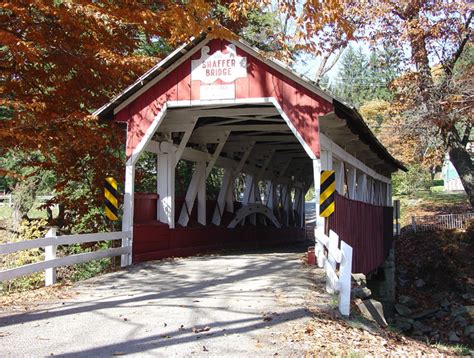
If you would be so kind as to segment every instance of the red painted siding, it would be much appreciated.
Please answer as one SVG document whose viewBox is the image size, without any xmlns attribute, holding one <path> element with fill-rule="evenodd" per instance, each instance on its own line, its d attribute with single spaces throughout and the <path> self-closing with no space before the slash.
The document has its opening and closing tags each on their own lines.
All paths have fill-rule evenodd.
<svg viewBox="0 0 474 358">
<path fill-rule="evenodd" d="M 278 72 L 260 60 L 237 48 L 238 55 L 247 57 L 248 77 L 235 80 L 236 92 L 236 99 L 271 97 L 275 98 L 291 122 L 317 157 L 319 157 L 318 116 L 325 114 L 333 110 L 332 104 L 308 90 L 302 86 Z M 128 123 L 127 153 L 129 157 L 144 135 L 156 116 L 161 110 L 167 101 L 188 101 L 200 99 L 200 81 L 191 81 L 190 74 L 191 70 L 191 58 L 186 61 L 116 114 L 115 119 Z M 207 45 L 211 50 L 211 54 L 219 50 L 225 50 L 229 42 L 225 40 L 212 40 Z M 191 57 L 197 60 L 201 55 L 200 50 Z M 222 82 L 218 80 L 216 84 Z"/>
<path fill-rule="evenodd" d="M 134 198 L 134 223 L 144 223 L 152 221 L 156 221 L 157 215 L 157 208 L 158 194 L 148 193 L 135 193 Z"/>
<path fill-rule="evenodd" d="M 135 193 L 133 254 L 133 261 L 138 262 L 171 257 L 195 255 L 199 253 L 214 252 L 226 248 L 256 248 L 294 242 L 305 238 L 305 229 L 291 227 L 279 229 L 271 227 L 240 226 L 234 229 L 228 229 L 224 227 L 208 226 L 202 226 L 196 223 L 196 209 L 192 212 L 190 226 L 170 229 L 168 225 L 156 222 L 156 208 L 157 194 Z M 207 201 L 208 220 L 210 220 L 216 203 L 215 201 Z M 176 206 L 181 208 L 184 200 L 177 200 Z"/>
<path fill-rule="evenodd" d="M 214 252 L 224 249 L 236 248 L 237 249 L 269 247 L 282 244 L 291 244 L 305 239 L 305 229 L 292 227 L 277 229 L 278 228 L 258 227 L 249 225 L 233 229 L 211 226 L 190 227 L 171 229 L 166 225 L 155 222 L 156 223 L 134 224 L 133 257 L 133 263 L 172 257 L 182 257 L 205 253 Z"/>
<path fill-rule="evenodd" d="M 382 207 L 348 199 L 336 193 L 335 202 L 335 212 L 329 219 L 329 228 L 337 233 L 339 237 L 353 247 L 353 264 L 352 271 L 366 274 L 374 270 L 382 264 L 387 256 L 391 246 L 393 225 L 392 214 L 393 207 Z"/>
</svg>

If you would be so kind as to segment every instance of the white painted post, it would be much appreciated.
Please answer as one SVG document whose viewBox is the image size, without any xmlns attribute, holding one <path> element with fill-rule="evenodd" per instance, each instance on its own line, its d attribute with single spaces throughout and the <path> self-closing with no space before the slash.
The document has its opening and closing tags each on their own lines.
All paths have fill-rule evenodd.
<svg viewBox="0 0 474 358">
<path fill-rule="evenodd" d="M 335 164 L 335 170 L 336 188 L 337 192 L 341 195 L 344 195 L 344 189 L 345 175 L 344 162 L 338 160 Z"/>
<path fill-rule="evenodd" d="M 331 151 L 327 150 L 321 150 L 321 155 L 320 153 L 321 159 L 321 163 L 320 170 L 333 170 L 333 154 Z"/>
<path fill-rule="evenodd" d="M 234 193 L 235 183 L 235 179 L 236 178 L 232 177 L 227 192 L 226 200 L 225 209 L 227 212 L 234 213 Z"/>
<path fill-rule="evenodd" d="M 135 166 L 133 162 L 129 160 L 126 165 L 125 172 L 124 202 L 123 208 L 122 231 L 131 231 L 131 237 L 122 239 L 122 247 L 130 247 L 130 253 L 121 256 L 121 266 L 124 267 L 132 264 L 132 256 L 133 234 L 133 218 L 134 196 L 134 188 Z"/>
<path fill-rule="evenodd" d="M 357 200 L 360 201 L 367 202 L 367 176 L 366 174 L 361 172 L 358 176 L 357 183 Z"/>
<path fill-rule="evenodd" d="M 368 176 L 367 179 L 367 185 L 366 200 L 364 200 L 368 203 L 372 203 L 372 178 Z"/>
<path fill-rule="evenodd" d="M 249 204 L 252 204 L 256 203 L 256 200 L 258 192 L 258 183 L 254 178 L 253 182 L 250 196 L 249 200 Z M 250 224 L 255 225 L 256 225 L 256 214 L 253 214 L 248 216 Z"/>
<path fill-rule="evenodd" d="M 45 269 L 45 286 L 49 286 L 52 285 L 56 283 L 56 267 L 51 267 L 53 268 L 49 268 Z M 50 261 L 56 259 L 57 245 L 47 245 L 49 246 L 45 246 L 45 261 Z M 54 240 L 57 238 L 56 235 L 56 228 L 52 227 L 54 228 L 50 228 L 45 236 L 45 238 L 50 238 Z"/>
<path fill-rule="evenodd" d="M 304 219 L 303 221 L 304 213 L 304 193 L 303 188 L 295 188 L 295 199 L 293 203 L 293 209 L 296 213 L 299 218 L 299 222 L 295 222 L 295 226 L 298 227 L 304 227 Z"/>
<path fill-rule="evenodd" d="M 339 284 L 340 288 L 339 297 L 339 310 L 342 315 L 349 316 L 350 312 L 351 281 L 352 259 L 352 254 L 353 250 L 352 247 L 343 241 L 341 241 L 342 260 L 340 265 L 339 276 Z"/>
<path fill-rule="evenodd" d="M 250 201 L 250 200 L 253 190 L 254 176 L 251 174 L 247 174 L 245 178 L 244 188 L 244 192 L 242 202 L 243 205 L 247 205 Z"/>
<path fill-rule="evenodd" d="M 370 203 L 375 204 L 376 204 L 375 195 L 375 179 L 372 179 L 371 177 L 370 184 Z"/>
<path fill-rule="evenodd" d="M 317 263 L 319 268 L 323 268 L 325 266 L 326 262 L 326 258 L 324 250 L 324 246 L 320 239 L 321 238 L 325 236 L 323 227 L 320 227 L 315 229 L 315 252 Z"/>
<path fill-rule="evenodd" d="M 187 226 L 189 220 L 188 209 L 190 214 L 191 214 L 194 204 L 195 199 L 202 181 L 205 183 L 205 162 L 198 162 L 195 167 L 185 198 L 185 203 L 181 211 L 180 216 L 178 221 L 181 226 Z"/>
<path fill-rule="evenodd" d="M 356 196 L 357 176 L 357 169 L 354 167 L 350 167 L 348 173 L 348 188 L 349 198 L 355 200 L 357 196 Z"/>
<path fill-rule="evenodd" d="M 417 229 L 416 220 L 415 216 L 412 216 L 412 228 L 415 233 L 417 232 Z"/>
<path fill-rule="evenodd" d="M 320 210 L 320 206 L 319 202 L 320 196 L 320 184 L 321 160 L 319 159 L 315 159 L 311 162 L 313 162 L 313 176 L 315 195 L 315 209 L 316 221 L 315 230 L 318 228 L 322 228 L 324 233 L 324 218 L 323 218 L 319 216 Z"/>
<path fill-rule="evenodd" d="M 289 226 L 289 216 L 291 208 L 290 198 L 291 194 L 291 190 L 289 186 L 290 185 L 285 184 L 284 186 L 283 184 L 282 194 L 282 198 L 283 216 L 284 216 L 282 225 L 283 224 L 285 226 Z"/>
<path fill-rule="evenodd" d="M 300 195 L 301 195 L 300 202 L 299 212 L 300 216 L 300 227 L 303 228 L 305 227 L 305 195 L 307 191 L 308 190 L 302 189 L 301 188 Z"/>
<path fill-rule="evenodd" d="M 222 185 L 218 195 L 216 206 L 213 215 L 212 223 L 215 225 L 220 225 L 222 216 L 225 210 L 226 202 L 228 198 L 228 192 L 230 191 L 233 178 L 232 169 L 226 168 L 224 172 L 224 176 L 222 181 Z"/>
<path fill-rule="evenodd" d="M 268 208 L 272 210 L 274 209 L 275 195 L 274 185 L 272 181 L 268 179 L 267 184 L 267 188 L 266 203 L 265 203 Z"/>
<path fill-rule="evenodd" d="M 197 164 L 187 191 L 184 204 L 179 217 L 178 223 L 183 226 L 187 226 L 189 219 L 188 210 L 190 215 L 193 208 L 195 200 L 199 190 L 200 196 L 200 200 L 198 196 L 198 205 L 200 205 L 200 210 L 198 206 L 198 222 L 205 222 L 205 204 L 205 183 L 221 152 L 230 133 L 227 131 L 219 138 L 219 142 L 214 152 L 211 157 L 209 162 L 206 167 L 204 162 L 204 170 L 202 170 L 202 164 Z M 204 214 L 204 220 L 202 219 Z"/>
<path fill-rule="evenodd" d="M 202 173 L 201 178 L 199 182 L 197 192 L 198 207 L 197 218 L 199 224 L 206 226 L 206 183 L 207 179 L 206 172 L 206 162 L 198 162 L 196 168 L 198 172 Z"/>
<path fill-rule="evenodd" d="M 328 253 L 326 265 L 327 279 L 326 282 L 326 291 L 331 294 L 335 293 L 336 289 L 334 279 L 334 275 L 332 275 L 327 271 L 332 270 L 332 274 L 336 272 L 336 261 L 332 255 L 332 253 L 338 250 L 339 241 L 339 237 L 334 231 L 330 230 L 329 234 Z M 328 268 L 327 266 L 331 266 Z"/>
<path fill-rule="evenodd" d="M 400 214 L 400 202 L 399 200 L 395 200 L 393 203 L 393 211 L 395 222 L 395 235 L 398 236 L 400 235 L 400 226 L 399 222 Z"/>
<path fill-rule="evenodd" d="M 158 154 L 157 163 L 158 168 L 157 169 L 157 192 L 159 196 L 157 207 L 157 220 L 163 223 L 168 224 L 170 228 L 175 228 L 174 216 L 175 194 L 175 153 L 176 149 L 171 142 L 160 142 L 160 154 Z"/>
</svg>

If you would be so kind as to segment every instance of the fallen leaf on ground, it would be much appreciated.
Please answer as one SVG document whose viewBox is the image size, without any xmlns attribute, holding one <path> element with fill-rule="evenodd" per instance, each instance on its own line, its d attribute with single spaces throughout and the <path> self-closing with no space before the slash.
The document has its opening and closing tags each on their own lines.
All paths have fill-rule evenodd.
<svg viewBox="0 0 474 358">
<path fill-rule="evenodd" d="M 204 326 L 206 327 L 198 328 L 195 327 L 192 329 L 193 333 L 199 333 L 209 331 L 211 328 L 208 326 Z"/>
</svg>

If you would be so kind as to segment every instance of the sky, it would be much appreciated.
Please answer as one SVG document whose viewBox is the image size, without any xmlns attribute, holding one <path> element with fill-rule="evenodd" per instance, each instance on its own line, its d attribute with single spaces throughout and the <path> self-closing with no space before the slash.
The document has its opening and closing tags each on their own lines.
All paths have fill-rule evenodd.
<svg viewBox="0 0 474 358">
<path fill-rule="evenodd" d="M 303 58 L 303 62 L 302 60 L 297 61 L 294 66 L 295 71 L 311 79 L 314 79 L 315 73 L 316 70 L 320 61 L 320 57 L 312 57 L 309 55 Z M 334 66 L 327 74 L 329 78 L 330 82 L 332 82 L 337 79 L 338 74 L 342 57 L 342 55 Z M 355 49 L 361 48 L 364 53 L 369 54 L 370 50 L 368 44 L 363 43 L 354 41 L 350 41 L 349 44 L 351 46 Z"/>
</svg>

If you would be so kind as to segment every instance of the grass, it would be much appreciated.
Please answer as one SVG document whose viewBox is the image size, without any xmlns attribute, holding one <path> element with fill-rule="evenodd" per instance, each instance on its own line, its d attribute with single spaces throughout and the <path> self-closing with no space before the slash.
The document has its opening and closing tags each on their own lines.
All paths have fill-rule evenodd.
<svg viewBox="0 0 474 358">
<path fill-rule="evenodd" d="M 438 342 L 439 343 L 433 344 L 433 347 L 437 348 L 437 349 L 450 351 L 455 354 L 461 356 L 470 356 L 471 352 L 470 348 L 464 345 L 460 344 L 446 344 Z"/>
<path fill-rule="evenodd" d="M 33 205 L 33 206 L 29 211 L 27 216 L 31 219 L 46 219 L 47 217 L 47 211 L 44 209 L 40 209 L 40 206 L 44 203 L 38 202 Z M 7 206 L 0 206 L 0 220 L 3 220 L 11 218 L 13 214 L 13 209 Z M 57 216 L 59 211 L 56 205 L 53 209 L 53 216 Z"/>
<path fill-rule="evenodd" d="M 330 303 L 329 303 L 332 309 L 337 309 L 339 304 L 339 298 L 338 294 L 332 294 Z"/>
<path fill-rule="evenodd" d="M 12 213 L 12 211 L 10 207 L 6 206 L 0 206 L 0 219 L 7 219 L 11 217 Z"/>
<path fill-rule="evenodd" d="M 395 196 L 394 199 L 399 199 L 401 204 L 401 222 L 402 226 L 409 224 L 411 221 L 411 216 L 435 215 L 445 213 L 455 213 L 464 212 L 471 209 L 466 193 L 457 193 L 445 192 L 443 186 L 438 186 L 430 187 L 430 190 L 416 192 L 412 194 Z"/>
</svg>

